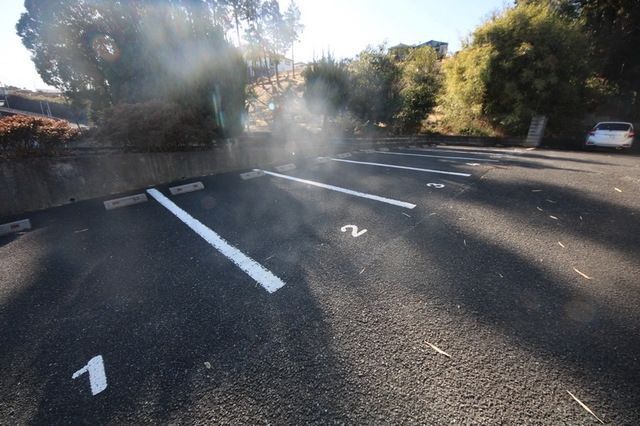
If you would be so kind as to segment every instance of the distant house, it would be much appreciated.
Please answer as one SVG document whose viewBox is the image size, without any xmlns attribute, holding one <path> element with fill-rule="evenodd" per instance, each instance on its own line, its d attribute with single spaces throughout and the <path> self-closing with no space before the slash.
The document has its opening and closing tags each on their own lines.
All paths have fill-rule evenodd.
<svg viewBox="0 0 640 426">
<path fill-rule="evenodd" d="M 448 43 L 432 40 L 423 43 L 414 45 L 399 44 L 388 49 L 397 59 L 404 59 L 412 49 L 428 46 L 434 49 L 436 52 L 438 59 L 442 59 L 447 56 L 448 50 Z"/>
<path fill-rule="evenodd" d="M 243 53 L 248 69 L 248 74 L 250 79 L 267 76 L 273 76 L 276 71 L 276 64 L 268 57 L 264 58 L 262 52 L 258 51 L 252 51 L 246 48 L 245 48 Z M 283 56 L 279 61 L 277 65 L 278 72 L 283 73 L 290 72 L 293 68 L 293 61 Z"/>
<path fill-rule="evenodd" d="M 443 58 L 447 55 L 448 51 L 448 43 L 434 40 L 430 40 L 425 43 L 421 44 L 415 47 L 420 47 L 427 46 L 431 47 L 436 50 L 439 59 Z"/>
</svg>

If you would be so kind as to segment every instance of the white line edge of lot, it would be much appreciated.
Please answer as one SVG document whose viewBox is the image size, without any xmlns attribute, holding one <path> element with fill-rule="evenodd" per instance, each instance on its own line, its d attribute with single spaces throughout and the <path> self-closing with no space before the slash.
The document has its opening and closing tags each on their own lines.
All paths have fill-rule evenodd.
<svg viewBox="0 0 640 426">
<path fill-rule="evenodd" d="M 423 151 L 430 152 L 439 153 L 443 152 L 470 155 L 480 155 L 493 156 L 497 158 L 502 157 L 514 156 L 513 153 L 518 153 L 515 151 L 503 151 L 503 153 L 499 153 L 483 151 L 474 151 L 461 147 L 457 149 L 431 148 L 425 148 L 416 146 L 414 147 L 408 146 L 410 147 L 402 147 L 398 149 Z"/>
<path fill-rule="evenodd" d="M 469 160 L 487 162 L 499 162 L 499 160 L 474 157 L 468 157 L 446 156 L 435 155 L 423 154 L 403 153 L 395 152 L 384 152 L 380 151 L 375 154 L 393 155 L 410 156 L 419 157 L 436 158 L 456 160 L 460 160 L 467 161 Z"/>
<path fill-rule="evenodd" d="M 230 244 L 216 233 L 179 207 L 156 189 L 147 189 L 147 193 L 172 213 L 185 224 L 211 245 L 262 286 L 267 292 L 272 293 L 283 287 L 285 283 L 260 264 Z"/>
<path fill-rule="evenodd" d="M 343 162 L 348 163 L 384 167 L 400 169 L 416 171 L 424 172 L 457 176 L 465 177 L 469 177 L 472 175 L 468 173 L 454 172 L 439 170 L 419 168 L 404 166 L 394 165 L 382 163 L 366 162 L 361 161 L 347 160 L 335 158 L 329 158 L 333 161 Z"/>
<path fill-rule="evenodd" d="M 331 185 L 319 182 L 299 178 L 291 176 L 273 172 L 262 170 L 266 174 L 272 176 L 286 179 L 310 185 L 343 193 L 359 197 L 373 200 L 397 206 L 409 209 L 413 209 L 417 205 L 406 202 L 375 195 L 365 193 Z"/>
</svg>

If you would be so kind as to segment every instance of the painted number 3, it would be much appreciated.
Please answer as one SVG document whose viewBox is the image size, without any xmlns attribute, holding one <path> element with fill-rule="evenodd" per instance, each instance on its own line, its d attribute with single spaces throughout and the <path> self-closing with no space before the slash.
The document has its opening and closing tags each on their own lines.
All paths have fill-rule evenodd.
<svg viewBox="0 0 640 426">
<path fill-rule="evenodd" d="M 347 232 L 348 228 L 352 230 L 351 235 L 355 238 L 360 236 L 367 232 L 366 228 L 358 232 L 358 227 L 354 225 L 346 225 L 341 228 L 341 232 Z"/>
<path fill-rule="evenodd" d="M 445 185 L 444 184 L 434 183 L 428 183 L 426 186 L 438 189 L 441 189 L 445 187 Z"/>
</svg>

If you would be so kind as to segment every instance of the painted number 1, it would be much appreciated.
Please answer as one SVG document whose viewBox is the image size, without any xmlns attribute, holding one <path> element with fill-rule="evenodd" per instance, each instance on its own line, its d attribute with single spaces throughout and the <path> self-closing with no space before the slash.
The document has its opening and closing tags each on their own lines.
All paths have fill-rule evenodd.
<svg viewBox="0 0 640 426">
<path fill-rule="evenodd" d="M 92 358 L 87 364 L 72 375 L 72 379 L 76 379 L 85 373 L 89 373 L 89 378 L 92 395 L 96 395 L 107 388 L 107 382 L 102 355 L 99 355 Z"/>
<path fill-rule="evenodd" d="M 445 185 L 444 184 L 434 183 L 428 183 L 426 186 L 438 189 L 441 189 L 445 187 Z"/>
<path fill-rule="evenodd" d="M 358 227 L 354 225 L 346 225 L 341 228 L 341 232 L 347 232 L 348 228 L 352 230 L 351 235 L 355 238 L 360 236 L 367 232 L 367 230 L 365 229 L 361 230 L 363 231 L 358 231 Z"/>
</svg>

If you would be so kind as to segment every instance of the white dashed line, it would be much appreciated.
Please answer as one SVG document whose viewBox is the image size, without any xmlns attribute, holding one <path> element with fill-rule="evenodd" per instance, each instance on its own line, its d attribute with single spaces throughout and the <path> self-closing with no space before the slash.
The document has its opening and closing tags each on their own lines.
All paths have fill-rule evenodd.
<svg viewBox="0 0 640 426">
<path fill-rule="evenodd" d="M 442 174 L 458 176 L 467 177 L 471 176 L 471 174 L 465 173 L 444 171 L 440 170 L 427 169 L 410 167 L 404 166 L 393 165 L 380 163 L 366 162 L 333 158 L 330 158 L 331 160 L 336 161 L 356 164 L 367 165 L 382 167 L 394 168 L 408 170 L 424 172 Z"/>
<path fill-rule="evenodd" d="M 286 284 L 261 265 L 234 247 L 212 230 L 207 227 L 188 213 L 179 207 L 157 190 L 153 188 L 147 190 L 147 193 L 156 200 L 201 237 L 225 256 L 257 282 L 270 293 L 274 292 Z"/>
<path fill-rule="evenodd" d="M 388 198 L 361 192 L 326 184 L 319 182 L 303 179 L 268 171 L 264 171 L 265 174 L 290 180 L 310 185 L 335 191 L 359 197 L 373 200 L 397 206 L 409 209 L 413 209 L 417 205 L 410 203 L 396 200 Z"/>
<path fill-rule="evenodd" d="M 491 162 L 499 162 L 499 160 L 491 159 L 486 159 L 471 157 L 444 156 L 437 155 L 421 154 L 400 153 L 396 152 L 384 152 L 376 152 L 377 154 L 398 155 L 409 156 L 420 157 L 439 158 L 443 159 L 464 160 L 482 161 Z"/>
</svg>

